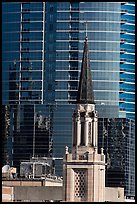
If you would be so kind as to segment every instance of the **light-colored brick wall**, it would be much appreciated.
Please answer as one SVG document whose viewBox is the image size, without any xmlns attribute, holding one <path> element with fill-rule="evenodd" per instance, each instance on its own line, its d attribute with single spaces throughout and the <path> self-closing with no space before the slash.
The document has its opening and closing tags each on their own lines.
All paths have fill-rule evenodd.
<svg viewBox="0 0 137 204">
<path fill-rule="evenodd" d="M 14 196 L 14 189 L 13 188 L 15 187 L 12 187 L 2 186 L 2 202 L 13 202 Z"/>
<path fill-rule="evenodd" d="M 3 187 L 2 190 L 2 194 L 12 194 L 12 187 Z"/>
</svg>

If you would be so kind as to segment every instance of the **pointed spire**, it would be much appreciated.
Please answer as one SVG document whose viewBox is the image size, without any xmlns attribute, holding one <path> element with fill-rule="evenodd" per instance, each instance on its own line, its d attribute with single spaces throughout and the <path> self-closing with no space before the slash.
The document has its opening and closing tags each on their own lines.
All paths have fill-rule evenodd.
<svg viewBox="0 0 137 204">
<path fill-rule="evenodd" d="M 88 39 L 86 35 L 84 49 L 83 53 L 83 57 L 82 62 L 81 71 L 79 83 L 78 94 L 77 99 L 77 103 L 84 104 L 95 104 L 94 99 L 93 88 L 92 84 L 92 80 L 90 68 L 89 52 L 88 49 Z"/>
</svg>

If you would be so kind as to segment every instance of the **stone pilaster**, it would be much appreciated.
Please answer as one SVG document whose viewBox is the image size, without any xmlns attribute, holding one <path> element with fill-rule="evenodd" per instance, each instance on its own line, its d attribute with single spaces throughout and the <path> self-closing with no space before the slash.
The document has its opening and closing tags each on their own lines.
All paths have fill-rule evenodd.
<svg viewBox="0 0 137 204">
<path fill-rule="evenodd" d="M 77 122 L 77 136 L 76 134 L 77 138 L 77 146 L 79 146 L 81 141 L 81 128 L 80 119 L 78 117 Z"/>
<path fill-rule="evenodd" d="M 86 114 L 85 119 L 85 124 L 84 128 L 85 128 L 84 132 L 85 146 L 89 145 L 88 144 L 88 118 Z"/>
<path fill-rule="evenodd" d="M 74 199 L 74 176 L 73 169 L 69 168 L 67 168 L 66 174 L 67 172 L 67 176 L 66 189 L 67 187 L 66 192 L 66 200 L 69 201 L 73 201 Z"/>
<path fill-rule="evenodd" d="M 97 118 L 94 117 L 93 120 L 92 126 L 93 128 L 92 129 L 93 133 L 92 131 L 93 137 L 93 141 L 92 142 L 94 143 L 92 143 L 94 147 L 97 147 L 97 138 L 98 140 L 97 135 L 98 137 L 97 130 L 98 132 L 97 127 Z"/>
<path fill-rule="evenodd" d="M 88 170 L 88 182 L 87 186 L 88 184 L 87 195 L 87 201 L 92 202 L 93 202 L 93 193 L 94 195 L 93 186 L 93 166 L 91 166 Z"/>
</svg>

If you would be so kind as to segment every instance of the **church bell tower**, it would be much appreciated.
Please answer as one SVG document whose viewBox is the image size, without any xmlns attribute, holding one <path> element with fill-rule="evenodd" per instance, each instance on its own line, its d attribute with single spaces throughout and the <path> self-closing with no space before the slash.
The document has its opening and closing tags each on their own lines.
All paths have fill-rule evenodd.
<svg viewBox="0 0 137 204">
<path fill-rule="evenodd" d="M 72 137 L 72 153 L 69 153 L 67 146 L 63 161 L 63 201 L 78 202 L 84 201 L 87 202 L 105 202 L 105 156 L 101 148 L 101 154 L 98 154 L 98 119 L 97 112 L 95 109 L 94 97 L 92 84 L 92 80 L 90 68 L 90 64 L 88 48 L 88 40 L 86 36 L 84 47 L 82 63 L 78 92 L 77 101 L 75 110 L 73 114 Z"/>
</svg>

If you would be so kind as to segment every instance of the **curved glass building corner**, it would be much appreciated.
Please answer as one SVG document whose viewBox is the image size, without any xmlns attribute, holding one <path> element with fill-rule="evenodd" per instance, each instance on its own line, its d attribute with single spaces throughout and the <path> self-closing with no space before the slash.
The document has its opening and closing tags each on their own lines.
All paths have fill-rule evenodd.
<svg viewBox="0 0 137 204">
<path fill-rule="evenodd" d="M 124 117 L 132 119 L 135 119 L 135 3 L 133 2 L 127 2 L 125 3 L 121 3 L 121 31 L 120 35 L 121 39 L 120 48 L 120 56 L 121 60 L 120 67 L 120 90 L 119 101 L 120 99 L 119 106 L 120 110 L 119 113 L 119 117 Z"/>
</svg>

